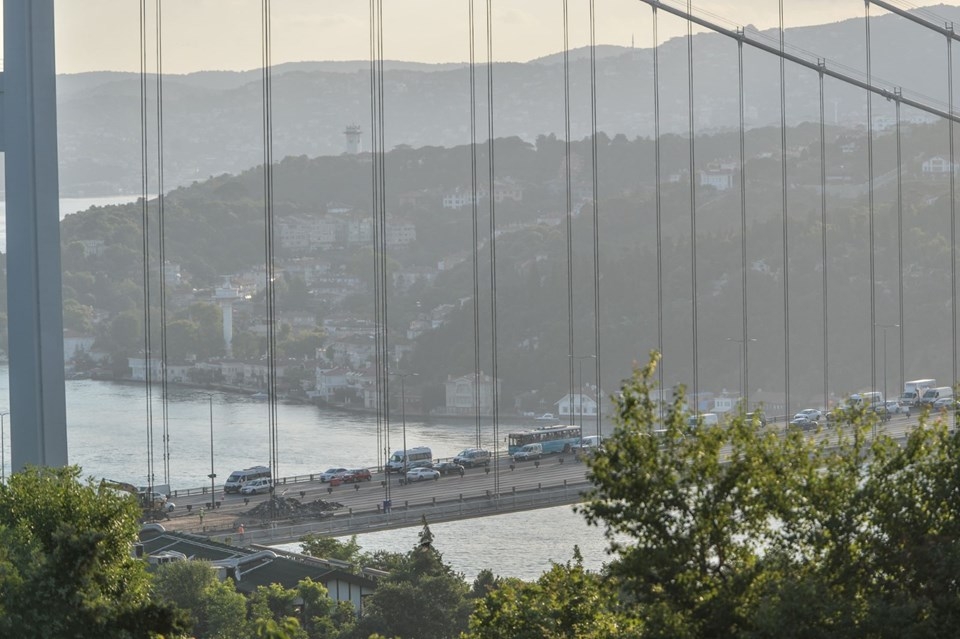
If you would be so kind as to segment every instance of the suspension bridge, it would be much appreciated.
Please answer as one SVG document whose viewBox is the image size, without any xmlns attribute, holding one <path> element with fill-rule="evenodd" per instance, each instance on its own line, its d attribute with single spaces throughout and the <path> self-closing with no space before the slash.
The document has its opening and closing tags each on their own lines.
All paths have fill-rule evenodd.
<svg viewBox="0 0 960 639">
<path fill-rule="evenodd" d="M 957 39 L 951 20 L 900 1 L 866 1 L 862 18 L 863 67 L 858 70 L 789 44 L 782 0 L 777 29 L 762 31 L 696 9 L 691 2 L 636 0 L 649 8 L 649 75 L 631 78 L 651 100 L 637 111 L 652 122 L 650 170 L 636 176 L 650 187 L 629 197 L 602 191 L 610 164 L 601 113 L 624 105 L 605 105 L 598 78 L 596 19 L 611 3 L 564 0 L 556 5 L 562 16 L 562 78 L 557 95 L 563 105 L 560 177 L 562 256 L 555 256 L 566 282 L 565 331 L 549 341 L 532 327 L 528 341 L 540 341 L 565 356 L 565 387 L 576 396 L 586 360 L 596 390 L 626 376 L 620 342 L 608 342 L 613 325 L 635 334 L 633 359 L 655 350 L 662 354 L 658 385 L 665 390 L 684 384 L 694 399 L 734 378 L 745 406 L 777 400 L 786 416 L 811 401 L 827 407 L 841 389 L 887 390 L 888 332 L 896 345 L 891 358 L 898 389 L 911 376 L 958 380 L 956 179 L 953 44 Z M 3 147 L 6 157 L 12 466 L 68 464 L 63 368 L 54 58 L 53 0 L 4 2 Z M 514 278 L 501 264 L 508 229 L 493 190 L 505 171 L 498 162 L 498 85 L 496 1 L 467 0 L 465 4 L 469 149 L 469 255 L 473 377 L 500 380 L 503 354 L 519 345 L 504 342 L 504 278 Z M 148 486 L 169 476 L 167 395 L 169 297 L 164 278 L 150 277 L 166 264 L 169 245 L 164 168 L 173 152 L 164 143 L 164 44 L 171 36 L 160 2 L 141 0 L 139 17 L 143 357 L 164 362 L 157 373 L 145 367 L 144 474 Z M 388 140 L 391 103 L 382 1 L 369 1 L 369 190 L 377 450 L 390 454 L 389 424 L 398 417 L 389 405 L 390 386 L 408 375 L 395 357 L 391 310 L 397 305 L 389 230 L 394 201 Z M 261 0 L 259 51 L 263 293 L 268 417 L 264 434 L 267 464 L 278 469 L 278 312 L 278 189 L 274 151 L 274 33 L 271 2 Z M 936 37 L 943 51 L 930 65 L 944 65 L 943 100 L 878 79 L 873 58 L 899 44 L 875 41 L 871 30 L 879 14 Z M 734 82 L 723 97 L 736 113 L 736 124 L 719 133 L 706 125 L 700 75 L 709 60 L 698 56 L 696 31 L 722 37 Z M 477 445 L 495 447 L 502 438 L 499 419 L 505 410 L 497 382 L 483 411 L 479 383 L 473 386 Z M 919 130 L 930 131 L 945 148 L 937 182 L 917 180 Z M 828 108 L 830 92 L 861 95 L 864 107 L 858 125 L 838 127 Z M 587 84 L 573 84 L 570 31 L 584 22 L 589 32 Z M 840 196 L 834 179 L 850 146 L 866 169 L 853 198 Z M 793 81 L 817 105 L 801 136 L 789 121 Z M 748 91 L 774 94 L 779 119 L 751 127 Z M 586 95 L 589 154 L 574 148 L 576 102 Z M 637 260 L 616 261 L 609 239 L 642 235 Z M 685 56 L 658 35 L 666 20 L 685 26 Z M 759 88 L 750 81 L 760 64 L 776 66 L 776 83 Z M 643 299 L 622 316 L 612 317 L 613 299 Z M 662 73 L 667 56 L 686 67 L 685 78 Z M 753 153 L 759 131 L 774 132 L 772 147 Z M 505 495 L 498 460 L 487 492 Z M 682 102 L 663 99 L 668 87 L 687 86 Z M 856 359 L 835 354 L 852 341 L 860 345 Z M 629 216 L 614 218 L 615 198 L 626 199 Z M 481 424 L 492 419 L 493 442 L 481 442 Z M 705 150 L 707 135 L 723 140 L 723 148 Z M 722 233 L 716 229 L 716 210 L 726 212 Z M 586 10 L 585 20 L 572 17 L 571 6 Z M 583 429 L 600 431 L 601 414 Z M 732 253 L 717 255 L 718 236 Z M 391 500 L 391 484 L 384 483 L 384 499 Z M 671 127 L 685 120 L 679 136 Z"/>
</svg>

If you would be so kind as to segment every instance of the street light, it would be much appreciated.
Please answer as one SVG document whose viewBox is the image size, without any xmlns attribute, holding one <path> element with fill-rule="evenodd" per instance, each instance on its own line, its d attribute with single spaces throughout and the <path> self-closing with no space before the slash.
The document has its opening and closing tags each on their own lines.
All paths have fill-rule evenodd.
<svg viewBox="0 0 960 639">
<path fill-rule="evenodd" d="M 883 397 L 885 402 L 888 398 L 887 393 L 887 328 L 900 328 L 900 324 L 885 324 L 875 323 L 874 326 L 882 329 L 883 335 Z"/>
<path fill-rule="evenodd" d="M 208 476 L 211 482 L 211 502 L 210 507 L 212 511 L 215 507 L 215 479 L 217 475 L 214 471 L 214 442 L 213 419 L 213 394 L 207 393 L 202 393 L 208 397 L 209 409 L 210 450 L 210 473 Z"/>
<path fill-rule="evenodd" d="M 756 342 L 757 338 L 749 338 L 746 340 L 739 338 L 727 337 L 726 341 L 738 343 L 742 346 L 739 350 L 738 380 L 739 386 L 739 395 L 745 409 L 749 409 L 749 404 L 747 399 L 744 394 L 745 385 L 744 364 L 744 352 L 746 349 L 746 344 L 749 342 Z"/>
<path fill-rule="evenodd" d="M 5 452 L 4 429 L 4 419 L 10 412 L 0 412 L 0 483 L 5 483 Z"/>
<path fill-rule="evenodd" d="M 395 376 L 399 377 L 401 384 L 401 409 L 402 431 L 403 461 L 402 470 L 405 479 L 407 469 L 408 460 L 405 428 L 405 386 L 404 381 L 407 376 L 417 376 L 419 373 L 394 373 Z"/>
<path fill-rule="evenodd" d="M 578 382 L 579 386 L 578 399 L 579 406 L 578 410 L 579 414 L 579 425 L 581 432 L 581 437 L 583 432 L 583 403 L 582 368 L 582 363 L 584 359 L 597 359 L 595 353 L 590 355 L 578 356 L 570 355 L 571 358 L 578 361 Z"/>
</svg>

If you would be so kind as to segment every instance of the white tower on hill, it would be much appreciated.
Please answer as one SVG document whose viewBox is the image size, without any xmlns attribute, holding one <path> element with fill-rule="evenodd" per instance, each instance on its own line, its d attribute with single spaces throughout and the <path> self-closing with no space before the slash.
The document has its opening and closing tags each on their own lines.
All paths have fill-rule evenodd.
<svg viewBox="0 0 960 639">
<path fill-rule="evenodd" d="M 215 289 L 214 298 L 214 302 L 220 305 L 222 312 L 222 318 L 223 336 L 225 344 L 225 349 L 227 357 L 232 357 L 232 311 L 234 302 L 241 299 L 239 288 L 232 286 L 228 278 L 225 278 L 224 283 L 219 287 Z"/>
<path fill-rule="evenodd" d="M 362 150 L 362 130 L 360 126 L 355 124 L 352 124 L 347 126 L 344 132 L 346 139 L 346 153 L 353 155 L 359 154 Z"/>
</svg>

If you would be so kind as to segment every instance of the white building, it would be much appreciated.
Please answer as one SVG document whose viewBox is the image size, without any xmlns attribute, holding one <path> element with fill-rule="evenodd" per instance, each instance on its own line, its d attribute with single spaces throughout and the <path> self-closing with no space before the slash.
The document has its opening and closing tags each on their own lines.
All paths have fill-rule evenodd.
<svg viewBox="0 0 960 639">
<path fill-rule="evenodd" d="M 566 417 L 581 416 L 596 416 L 598 408 L 598 403 L 591 395 L 584 393 L 579 393 L 569 394 L 569 393 L 556 402 L 557 412 L 561 418 Z"/>
<path fill-rule="evenodd" d="M 447 414 L 471 414 L 477 411 L 477 404 L 478 398 L 480 414 L 493 414 L 493 400 L 494 378 L 481 372 L 479 380 L 474 374 L 470 374 L 455 378 L 450 375 L 445 383 L 445 409 Z M 499 394 L 501 386 L 500 380 L 496 380 L 496 387 Z M 476 395 L 479 387 L 479 398 Z"/>
</svg>

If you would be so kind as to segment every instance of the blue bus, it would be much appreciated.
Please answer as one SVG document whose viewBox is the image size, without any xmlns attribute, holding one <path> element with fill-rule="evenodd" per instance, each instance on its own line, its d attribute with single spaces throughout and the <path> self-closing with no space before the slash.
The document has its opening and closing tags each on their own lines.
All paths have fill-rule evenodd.
<svg viewBox="0 0 960 639">
<path fill-rule="evenodd" d="M 508 434 L 508 450 L 510 455 L 514 454 L 525 445 L 533 443 L 541 443 L 544 454 L 551 453 L 568 452 L 579 444 L 581 437 L 581 427 L 572 425 L 559 425 L 555 426 L 545 426 L 534 429 L 512 432 Z"/>
</svg>

